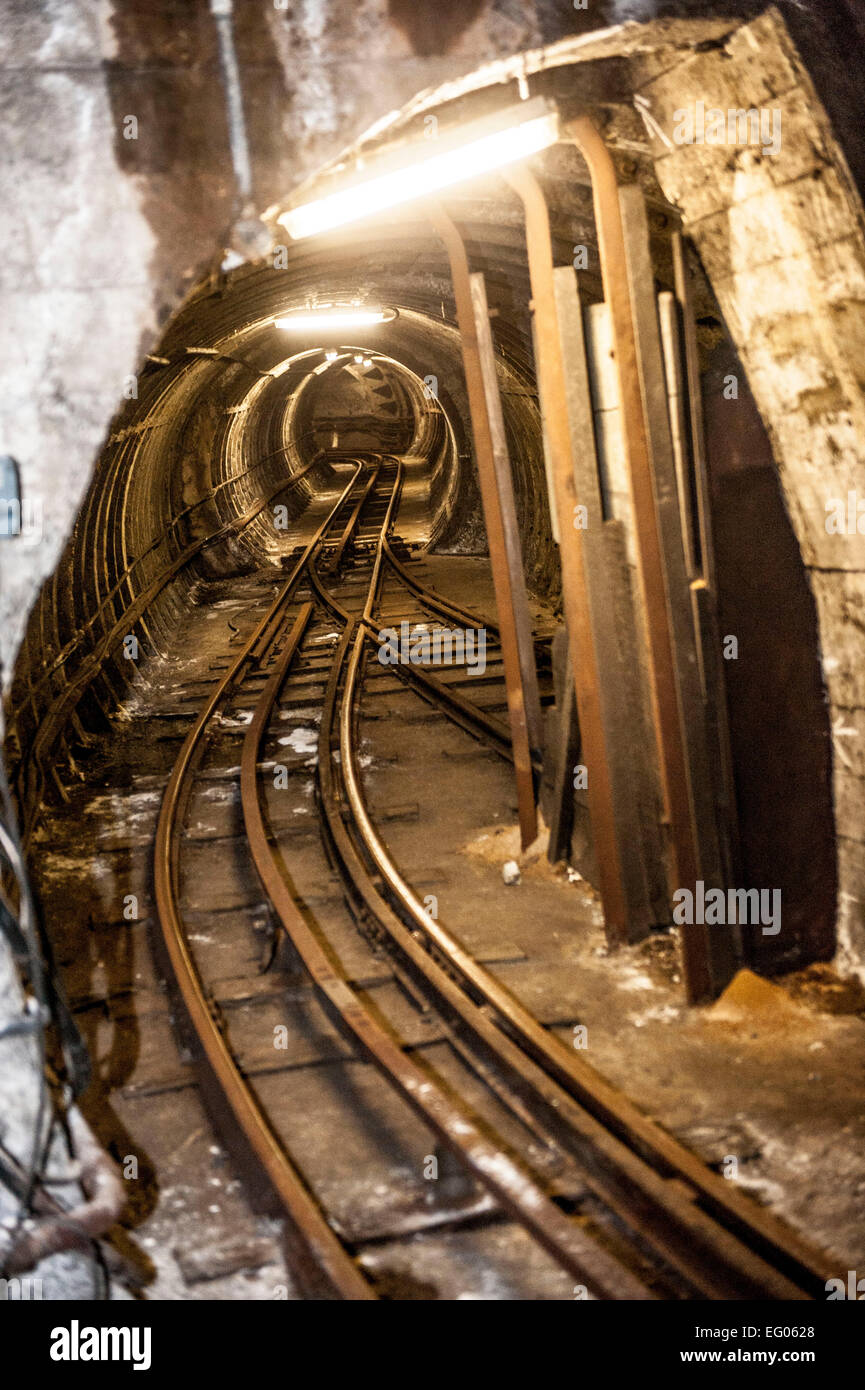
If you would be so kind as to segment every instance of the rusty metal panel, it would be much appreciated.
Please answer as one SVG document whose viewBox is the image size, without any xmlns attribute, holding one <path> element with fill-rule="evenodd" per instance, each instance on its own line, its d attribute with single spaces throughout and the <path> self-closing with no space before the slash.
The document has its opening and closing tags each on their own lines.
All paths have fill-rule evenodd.
<svg viewBox="0 0 865 1390">
<path fill-rule="evenodd" d="M 574 817 L 574 769 L 579 757 L 580 741 L 574 687 L 569 662 L 567 629 L 563 626 L 557 630 L 552 643 L 552 658 L 555 701 L 555 711 L 548 711 L 552 732 L 548 737 L 545 756 L 550 781 L 548 861 L 555 864 L 568 857 L 572 841 Z"/>
<path fill-rule="evenodd" d="M 684 360 L 684 385 L 690 453 L 690 486 L 696 502 L 697 516 L 692 543 L 695 556 L 695 575 L 699 576 L 702 585 L 692 585 L 694 618 L 698 639 L 707 712 L 710 747 L 717 749 L 719 764 L 716 787 L 721 845 L 728 882 L 738 882 L 742 862 L 726 690 L 722 664 L 710 489 L 705 446 L 702 396 L 693 301 L 681 233 L 673 236 L 673 261 L 682 355 Z"/>
</svg>

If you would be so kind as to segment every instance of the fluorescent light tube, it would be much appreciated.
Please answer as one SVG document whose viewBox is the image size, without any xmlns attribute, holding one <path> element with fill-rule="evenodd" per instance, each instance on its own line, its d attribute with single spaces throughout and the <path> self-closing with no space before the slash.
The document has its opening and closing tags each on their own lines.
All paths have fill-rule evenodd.
<svg viewBox="0 0 865 1390">
<path fill-rule="evenodd" d="M 440 142 L 417 144 L 399 152 L 400 166 L 394 167 L 394 157 L 368 165 L 364 177 L 338 192 L 286 212 L 278 219 L 294 240 L 320 233 L 419 198 L 427 197 L 448 186 L 469 180 L 537 153 L 558 140 L 558 112 L 545 98 L 534 98 L 489 118 L 471 123 Z"/>
</svg>

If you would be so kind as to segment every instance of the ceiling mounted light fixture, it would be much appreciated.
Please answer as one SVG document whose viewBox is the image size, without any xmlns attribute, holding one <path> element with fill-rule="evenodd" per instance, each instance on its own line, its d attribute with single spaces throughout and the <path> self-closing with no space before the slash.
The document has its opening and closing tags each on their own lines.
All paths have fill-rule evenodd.
<svg viewBox="0 0 865 1390">
<path fill-rule="evenodd" d="M 283 213 L 278 220 L 294 240 L 311 236 L 435 193 L 444 188 L 487 173 L 530 156 L 554 144 L 558 138 L 558 110 L 545 98 L 537 97 L 468 124 L 432 142 L 418 142 L 364 166 L 363 174 L 342 190 Z"/>
<path fill-rule="evenodd" d="M 369 306 L 354 307 L 350 305 L 323 305 L 299 311 L 274 319 L 274 324 L 281 329 L 299 332 L 315 333 L 373 326 L 394 320 L 397 316 L 396 310 Z"/>
</svg>

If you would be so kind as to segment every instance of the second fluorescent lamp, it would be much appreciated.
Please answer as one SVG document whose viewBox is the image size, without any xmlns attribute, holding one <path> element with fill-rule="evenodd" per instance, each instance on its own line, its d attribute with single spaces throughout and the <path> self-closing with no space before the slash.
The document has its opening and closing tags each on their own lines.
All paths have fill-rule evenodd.
<svg viewBox="0 0 865 1390">
<path fill-rule="evenodd" d="M 440 140 L 420 142 L 365 167 L 362 177 L 340 191 L 282 214 L 278 219 L 294 240 L 321 233 L 413 200 L 429 196 L 446 187 L 479 176 L 525 158 L 554 144 L 558 138 L 558 112 L 545 98 L 534 98 L 462 127 L 456 134 L 443 135 Z"/>
<path fill-rule="evenodd" d="M 314 333 L 366 327 L 392 321 L 396 316 L 396 312 L 391 309 L 345 306 L 323 306 L 318 309 L 297 312 L 275 319 L 274 324 L 281 329 L 309 333 Z"/>
</svg>

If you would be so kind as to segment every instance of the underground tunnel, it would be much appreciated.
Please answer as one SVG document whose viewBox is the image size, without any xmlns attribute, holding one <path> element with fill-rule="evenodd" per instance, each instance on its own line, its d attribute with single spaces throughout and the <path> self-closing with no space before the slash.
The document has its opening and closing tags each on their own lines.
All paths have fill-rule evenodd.
<svg viewBox="0 0 865 1390">
<path fill-rule="evenodd" d="M 44 425 L 7 429 L 3 546 L 5 712 L 0 1059 L 0 1245 L 4 1296 L 124 1303 L 374 1300 L 819 1301 L 856 1297 L 863 1241 L 863 995 L 861 545 L 856 496 L 862 440 L 865 241 L 858 138 L 825 91 L 841 60 L 822 27 L 776 9 L 673 6 L 601 27 L 536 5 L 532 47 L 483 4 L 433 33 L 394 5 L 386 42 L 404 60 L 376 105 L 357 101 L 332 142 L 271 161 L 264 110 L 290 109 L 285 31 L 346 69 L 375 50 L 368 34 L 339 38 L 281 5 L 264 21 L 218 0 L 152 50 L 122 4 L 102 74 L 120 209 L 138 197 L 153 313 L 135 310 L 141 273 L 102 301 L 86 280 L 111 275 L 109 240 L 88 248 L 48 335 L 17 306 L 25 351 L 78 383 L 44 401 Z M 181 176 L 173 157 L 184 121 L 201 115 Z M 76 31 L 54 40 L 72 59 L 98 41 Z M 140 112 L 141 133 L 122 145 L 130 110 Z"/>
</svg>

